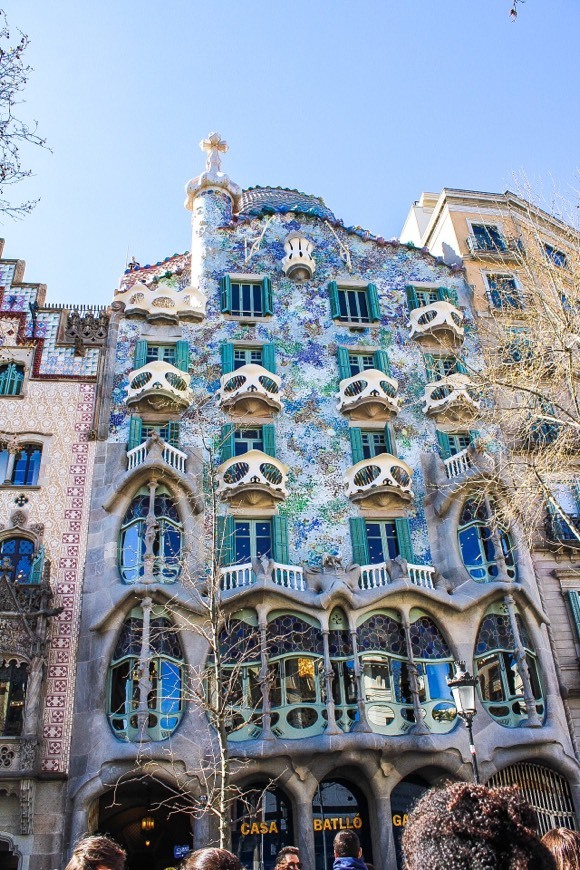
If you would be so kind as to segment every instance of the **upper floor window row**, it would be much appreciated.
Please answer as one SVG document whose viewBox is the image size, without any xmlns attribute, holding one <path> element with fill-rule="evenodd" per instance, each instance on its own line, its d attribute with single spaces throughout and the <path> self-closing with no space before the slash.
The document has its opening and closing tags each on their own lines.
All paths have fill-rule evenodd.
<svg viewBox="0 0 580 870">
<path fill-rule="evenodd" d="M 508 251 L 508 243 L 499 226 L 495 224 L 479 223 L 471 223 L 471 233 L 467 240 L 468 247 L 472 253 L 482 252 L 485 253 L 503 253 Z"/>
<path fill-rule="evenodd" d="M 23 387 L 25 370 L 23 365 L 12 362 L 0 365 L 0 396 L 16 396 L 21 395 Z"/>
</svg>

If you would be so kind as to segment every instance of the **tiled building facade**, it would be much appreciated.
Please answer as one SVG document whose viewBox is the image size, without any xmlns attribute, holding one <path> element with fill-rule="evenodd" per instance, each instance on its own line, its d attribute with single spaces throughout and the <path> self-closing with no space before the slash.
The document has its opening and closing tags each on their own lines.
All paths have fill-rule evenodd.
<svg viewBox="0 0 580 870">
<path fill-rule="evenodd" d="M 214 133 L 205 142 L 207 169 L 188 184 L 186 206 L 192 213 L 192 251 L 151 266 L 130 265 L 114 297 L 98 379 L 97 408 L 82 433 L 91 469 L 90 511 L 75 482 L 66 483 L 80 510 L 76 530 L 59 524 L 59 536 L 81 535 L 78 553 L 50 552 L 66 572 L 85 566 L 81 600 L 77 575 L 69 577 L 72 625 L 80 617 L 74 714 L 67 693 L 62 716 L 73 736 L 67 795 L 63 854 L 84 831 L 109 831 L 128 847 L 131 868 L 173 867 L 183 849 L 207 844 L 216 833 L 208 809 L 207 760 L 217 745 L 196 694 L 209 648 L 203 633 L 217 549 L 220 615 L 227 616 L 227 631 L 218 638 L 223 672 L 235 675 L 226 716 L 234 785 L 249 799 L 232 807 L 232 845 L 247 867 L 270 869 L 279 846 L 295 842 L 307 868 L 326 868 L 336 830 L 353 827 L 361 836 L 366 860 L 385 870 L 399 866 L 398 843 L 414 797 L 447 778 L 471 778 L 469 746 L 446 683 L 454 661 L 464 660 L 479 678 L 479 700 L 474 732 L 484 781 L 520 781 L 546 827 L 575 823 L 578 768 L 531 556 L 518 526 L 493 534 L 476 496 L 492 462 L 479 446 L 478 398 L 466 370 L 481 359 L 469 291 L 462 268 L 417 246 L 388 241 L 341 223 L 318 198 L 282 188 L 239 189 L 221 170 L 222 140 Z M 7 825 L 0 830 L 15 855 L 20 842 Z M 77 388 L 95 390 L 92 372 Z"/>
</svg>

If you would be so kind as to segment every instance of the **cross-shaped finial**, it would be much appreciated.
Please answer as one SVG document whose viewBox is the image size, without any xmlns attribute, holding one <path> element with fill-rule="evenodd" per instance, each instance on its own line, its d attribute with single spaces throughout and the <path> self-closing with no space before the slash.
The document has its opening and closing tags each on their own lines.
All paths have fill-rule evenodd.
<svg viewBox="0 0 580 870">
<path fill-rule="evenodd" d="M 219 172 L 221 169 L 221 162 L 220 153 L 226 153 L 228 149 L 227 142 L 221 138 L 220 134 L 216 132 L 212 132 L 204 139 L 200 143 L 200 148 L 204 151 L 208 153 L 208 158 L 206 164 L 206 172 Z"/>
</svg>

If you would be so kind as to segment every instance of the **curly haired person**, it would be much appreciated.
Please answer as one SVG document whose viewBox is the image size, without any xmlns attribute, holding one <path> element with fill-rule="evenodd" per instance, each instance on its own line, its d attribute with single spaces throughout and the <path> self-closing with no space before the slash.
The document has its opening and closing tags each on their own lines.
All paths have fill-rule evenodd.
<svg viewBox="0 0 580 870">
<path fill-rule="evenodd" d="M 520 795 L 517 788 L 501 788 L 491 789 L 485 786 L 465 783 L 457 783 L 443 789 L 428 791 L 419 801 L 409 816 L 402 841 L 406 870 L 480 870 L 556 870 L 556 865 L 550 853 L 541 842 L 536 832 L 536 815 Z"/>
</svg>

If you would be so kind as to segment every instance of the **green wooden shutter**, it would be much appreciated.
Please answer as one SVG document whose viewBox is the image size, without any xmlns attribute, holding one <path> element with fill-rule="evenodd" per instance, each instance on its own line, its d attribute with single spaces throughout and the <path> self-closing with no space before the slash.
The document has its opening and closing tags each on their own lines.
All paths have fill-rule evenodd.
<svg viewBox="0 0 580 870">
<path fill-rule="evenodd" d="M 273 303 L 272 282 L 269 277 L 265 277 L 262 281 L 262 310 L 264 315 L 273 315 Z"/>
<path fill-rule="evenodd" d="M 142 441 L 142 419 L 138 416 L 133 415 L 130 419 L 129 437 L 127 447 L 128 451 L 140 445 Z"/>
<path fill-rule="evenodd" d="M 450 441 L 447 433 L 437 430 L 436 431 L 436 436 L 437 440 L 440 450 L 440 454 L 442 459 L 448 459 L 451 455 Z"/>
<path fill-rule="evenodd" d="M 447 300 L 452 304 L 458 306 L 458 297 L 456 289 L 450 288 L 440 287 L 437 292 L 440 300 Z"/>
<path fill-rule="evenodd" d="M 235 559 L 235 521 L 233 516 L 217 516 L 217 542 L 216 540 L 217 551 L 216 555 L 218 562 L 222 565 L 230 565 L 234 563 Z"/>
<path fill-rule="evenodd" d="M 424 353 L 424 363 L 426 371 L 427 382 L 431 382 L 439 379 L 439 375 L 435 367 L 435 359 L 434 355 L 429 353 Z"/>
<path fill-rule="evenodd" d="M 288 526 L 288 521 L 286 516 L 276 515 L 272 517 L 272 548 L 274 561 L 285 565 L 289 565 Z"/>
<path fill-rule="evenodd" d="M 169 444 L 175 448 L 179 448 L 179 443 L 180 425 L 179 421 L 168 421 L 167 426 L 168 437 L 167 439 Z"/>
<path fill-rule="evenodd" d="M 391 375 L 390 363 L 387 352 L 384 350 L 380 349 L 375 351 L 373 355 L 374 361 L 374 367 L 378 370 L 389 376 Z"/>
<path fill-rule="evenodd" d="M 32 584 L 41 584 L 42 578 L 45 552 L 43 547 L 41 546 L 36 556 L 32 562 L 28 582 Z"/>
<path fill-rule="evenodd" d="M 349 428 L 349 432 L 353 465 L 363 460 L 364 456 L 363 455 L 362 430 L 357 427 Z"/>
<path fill-rule="evenodd" d="M 232 306 L 231 279 L 229 275 L 225 275 L 220 280 L 221 302 L 221 309 L 222 313 L 230 313 Z"/>
<path fill-rule="evenodd" d="M 188 341 L 181 340 L 176 342 L 175 349 L 175 366 L 182 371 L 187 372 L 189 371 L 190 352 Z"/>
<path fill-rule="evenodd" d="M 576 590 L 569 590 L 568 595 L 578 639 L 580 639 L 580 593 Z"/>
<path fill-rule="evenodd" d="M 349 352 L 348 348 L 339 346 L 337 350 L 339 373 L 340 380 L 351 377 L 351 369 L 349 359 Z"/>
<path fill-rule="evenodd" d="M 350 517 L 350 527 L 353 557 L 353 563 L 360 565 L 369 565 L 369 556 L 367 536 L 366 525 L 364 518 L 360 517 Z"/>
<path fill-rule="evenodd" d="M 400 556 L 413 564 L 414 558 L 410 533 L 409 522 L 407 518 L 396 518 L 395 523 Z"/>
<path fill-rule="evenodd" d="M 262 426 L 263 449 L 266 454 L 272 457 L 276 457 L 275 425 L 270 424 Z"/>
<path fill-rule="evenodd" d="M 262 363 L 263 367 L 272 373 L 276 373 L 276 349 L 274 343 L 267 343 L 262 346 Z"/>
<path fill-rule="evenodd" d="M 392 433 L 390 425 L 386 424 L 384 428 L 384 433 L 386 449 L 389 454 L 396 456 L 396 451 L 395 440 Z"/>
<path fill-rule="evenodd" d="M 143 339 L 140 339 L 136 342 L 134 356 L 134 361 L 135 369 L 138 369 L 142 367 L 146 364 L 147 353 L 147 349 L 148 345 L 147 341 Z"/>
<path fill-rule="evenodd" d="M 235 433 L 235 428 L 232 423 L 228 423 L 221 427 L 220 442 L 220 461 L 222 463 L 233 457 L 235 453 L 234 437 Z"/>
<path fill-rule="evenodd" d="M 416 288 L 411 285 L 406 286 L 406 291 L 408 306 L 410 311 L 420 307 L 420 304 L 417 295 Z"/>
<path fill-rule="evenodd" d="M 337 282 L 331 281 L 328 285 L 328 290 L 330 303 L 331 317 L 334 318 L 338 318 L 340 314 L 339 295 Z"/>
<path fill-rule="evenodd" d="M 367 285 L 367 301 L 370 320 L 374 322 L 380 321 L 381 317 L 380 303 L 376 285 L 371 283 Z"/>
<path fill-rule="evenodd" d="M 234 345 L 230 342 L 224 342 L 221 346 L 220 351 L 221 355 L 222 373 L 223 375 L 228 374 L 234 371 Z"/>
</svg>

